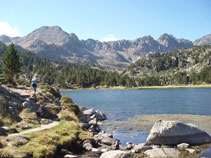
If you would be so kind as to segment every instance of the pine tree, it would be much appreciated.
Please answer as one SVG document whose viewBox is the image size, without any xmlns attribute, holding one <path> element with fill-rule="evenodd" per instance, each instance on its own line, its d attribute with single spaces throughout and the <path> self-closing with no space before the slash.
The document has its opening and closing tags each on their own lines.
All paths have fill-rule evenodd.
<svg viewBox="0 0 211 158">
<path fill-rule="evenodd" d="M 20 69 L 22 65 L 19 60 L 19 56 L 16 49 L 15 48 L 14 44 L 12 43 L 8 48 L 4 54 L 2 60 L 3 58 L 3 64 L 2 69 L 4 74 L 7 79 L 8 79 L 9 83 L 14 84 L 14 75 L 20 72 Z"/>
</svg>

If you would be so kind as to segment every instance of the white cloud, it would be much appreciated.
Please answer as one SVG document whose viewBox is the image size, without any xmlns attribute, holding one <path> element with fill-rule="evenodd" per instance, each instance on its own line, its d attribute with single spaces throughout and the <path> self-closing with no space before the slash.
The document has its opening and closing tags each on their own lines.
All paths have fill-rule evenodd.
<svg viewBox="0 0 211 158">
<path fill-rule="evenodd" d="M 106 36 L 101 40 L 100 41 L 102 42 L 115 41 L 119 40 L 112 34 L 110 34 Z"/>
<path fill-rule="evenodd" d="M 6 22 L 0 22 L 0 35 L 6 35 L 12 37 L 20 36 L 20 33 L 17 27 L 14 27 L 14 28 L 11 26 Z"/>
</svg>

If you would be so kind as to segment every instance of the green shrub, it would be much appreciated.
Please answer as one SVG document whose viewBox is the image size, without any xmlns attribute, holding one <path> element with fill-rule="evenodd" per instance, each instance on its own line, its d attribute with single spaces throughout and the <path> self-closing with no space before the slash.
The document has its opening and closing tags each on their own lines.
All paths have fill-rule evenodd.
<svg viewBox="0 0 211 158">
<path fill-rule="evenodd" d="M 78 105 L 75 104 L 69 96 L 62 96 L 61 99 L 61 105 L 63 110 L 67 110 L 68 111 L 73 112 L 77 115 L 79 115 L 80 111 L 80 107 L 79 109 Z"/>
<path fill-rule="evenodd" d="M 62 109 L 65 110 L 75 113 L 77 116 L 80 114 L 80 108 L 78 107 L 79 106 L 74 103 L 62 103 L 64 104 L 60 104 L 62 105 Z"/>
<path fill-rule="evenodd" d="M 55 146 L 45 145 L 47 146 L 42 145 L 36 148 L 35 149 L 33 153 L 33 157 L 36 158 L 50 158 L 54 157 L 54 154 L 56 150 Z"/>
<path fill-rule="evenodd" d="M 62 96 L 61 99 L 61 104 L 68 103 L 74 103 L 70 97 L 68 96 Z"/>
<path fill-rule="evenodd" d="M 34 112 L 30 112 L 26 109 L 23 109 L 21 113 L 20 112 L 20 117 L 27 123 L 37 124 L 38 123 L 37 118 L 38 120 L 37 114 Z"/>
<path fill-rule="evenodd" d="M 42 86 L 40 87 L 43 93 L 44 91 L 44 93 L 48 92 L 53 95 L 53 96 L 57 98 L 61 98 L 61 97 L 60 93 L 56 90 L 57 89 L 53 87 L 46 85 L 48 86 Z"/>
<path fill-rule="evenodd" d="M 62 110 L 61 112 L 60 110 L 59 117 L 61 120 L 72 121 L 79 122 L 79 120 L 77 116 L 76 117 L 75 113 L 65 110 Z"/>
</svg>

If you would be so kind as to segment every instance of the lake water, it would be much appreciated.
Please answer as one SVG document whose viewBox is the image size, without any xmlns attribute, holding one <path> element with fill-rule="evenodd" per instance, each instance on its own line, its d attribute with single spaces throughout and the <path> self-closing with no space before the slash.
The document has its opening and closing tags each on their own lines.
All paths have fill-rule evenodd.
<svg viewBox="0 0 211 158">
<path fill-rule="evenodd" d="M 89 108 L 98 109 L 103 111 L 108 117 L 108 121 L 113 122 L 124 121 L 134 117 L 138 115 L 157 114 L 183 114 L 204 115 L 211 116 L 211 89 L 207 88 L 202 88 L 198 89 L 162 89 L 140 90 L 92 90 L 70 91 L 62 91 L 61 94 L 70 96 L 76 104 Z M 121 140 L 122 144 L 125 144 L 127 141 L 136 143 L 145 142 L 147 135 L 142 133 L 138 130 L 134 129 L 128 130 L 129 129 L 121 130 L 116 129 L 115 131 L 112 131 L 115 137 Z"/>
</svg>

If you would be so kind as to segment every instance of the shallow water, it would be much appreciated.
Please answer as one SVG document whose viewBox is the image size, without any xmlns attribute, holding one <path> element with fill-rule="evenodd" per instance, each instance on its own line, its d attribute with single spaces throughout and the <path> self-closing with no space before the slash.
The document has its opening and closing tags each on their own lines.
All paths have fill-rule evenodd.
<svg viewBox="0 0 211 158">
<path fill-rule="evenodd" d="M 61 91 L 62 95 L 67 95 L 71 97 L 77 104 L 88 108 L 92 108 L 102 110 L 106 114 L 108 118 L 108 123 L 102 128 L 113 133 L 115 137 L 121 140 L 122 144 L 128 141 L 136 143 L 145 142 L 147 136 L 147 132 L 138 128 L 138 124 L 132 127 L 129 126 L 131 122 L 121 127 L 122 123 L 135 118 L 139 115 L 160 114 L 179 114 L 202 115 L 211 116 L 211 89 L 207 88 L 202 88 L 198 89 L 163 89 L 141 90 L 93 90 L 71 91 Z"/>
</svg>

